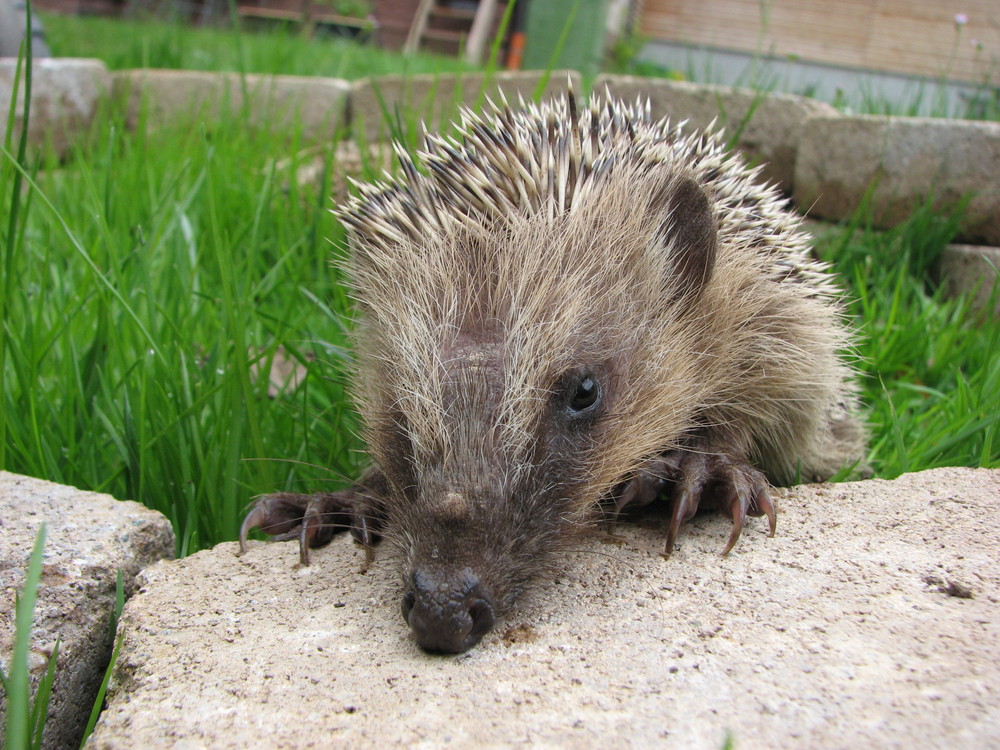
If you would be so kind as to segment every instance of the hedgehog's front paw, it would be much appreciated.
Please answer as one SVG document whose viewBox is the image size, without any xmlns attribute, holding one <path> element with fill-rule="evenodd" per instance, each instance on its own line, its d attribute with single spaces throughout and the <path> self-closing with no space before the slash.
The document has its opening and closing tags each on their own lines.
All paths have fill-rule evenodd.
<svg viewBox="0 0 1000 750">
<path fill-rule="evenodd" d="M 769 485 L 763 474 L 745 459 L 722 454 L 677 451 L 673 452 L 677 467 L 677 479 L 673 494 L 674 503 L 664 551 L 665 556 L 671 553 L 681 523 L 691 518 L 700 506 L 721 508 L 733 521 L 733 528 L 722 554 L 728 554 L 739 537 L 747 515 L 756 516 L 767 515 L 769 522 L 769 536 L 773 536 L 776 523 L 775 511 L 769 492 Z"/>
<path fill-rule="evenodd" d="M 616 494 L 614 507 L 615 517 L 626 507 L 643 507 L 649 505 L 663 495 L 667 487 L 678 478 L 680 470 L 682 451 L 668 451 L 651 461 L 620 486 Z"/>
<path fill-rule="evenodd" d="M 329 542 L 335 533 L 349 529 L 357 540 L 361 542 L 369 553 L 373 544 L 378 541 L 376 520 L 366 504 L 357 502 L 357 493 L 352 489 L 339 492 L 310 494 L 280 493 L 265 495 L 259 498 L 244 519 L 240 531 L 240 552 L 245 554 L 247 535 L 251 529 L 257 528 L 277 540 L 299 539 L 301 565 L 309 565 L 309 547 L 319 547 Z"/>
</svg>

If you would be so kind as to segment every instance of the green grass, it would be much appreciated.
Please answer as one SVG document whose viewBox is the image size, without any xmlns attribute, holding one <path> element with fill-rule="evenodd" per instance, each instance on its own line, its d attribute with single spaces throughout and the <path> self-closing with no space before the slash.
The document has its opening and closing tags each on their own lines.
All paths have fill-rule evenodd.
<svg viewBox="0 0 1000 750">
<path fill-rule="evenodd" d="M 247 129 L 239 112 L 209 124 L 179 117 L 169 128 L 126 130 L 123 115 L 108 108 L 100 114 L 89 139 L 61 165 L 50 155 L 16 159 L 11 143 L 0 159 L 0 221 L 7 239 L 2 250 L 4 346 L 0 350 L 0 467 L 137 500 L 168 515 L 177 534 L 180 555 L 233 537 L 248 500 L 262 491 L 331 488 L 358 474 L 354 420 L 344 395 L 346 294 L 329 259 L 344 233 L 329 211 L 333 143 L 320 152 L 328 171 L 317 184 L 299 186 L 294 177 L 302 144 L 296 132 Z M 338 40 L 307 41 L 288 33 L 240 34 L 225 29 L 184 29 L 173 24 L 50 16 L 45 27 L 55 54 L 89 55 L 99 52 L 111 66 L 167 65 L 350 76 L 384 72 L 453 70 L 466 67 L 455 60 L 424 55 L 409 58 Z M 289 357 L 310 373 L 295 394 L 267 397 L 267 380 L 249 375 L 251 364 L 267 370 L 275 357 Z"/>
<path fill-rule="evenodd" d="M 871 428 L 870 461 L 878 476 L 891 478 L 905 472 L 950 465 L 1000 467 L 1000 321 L 971 309 L 969 297 L 946 299 L 933 280 L 932 268 L 943 247 L 957 232 L 961 212 L 939 212 L 926 205 L 900 225 L 888 231 L 876 231 L 865 224 L 866 212 L 862 209 L 846 227 L 828 234 L 818 242 L 818 252 L 832 263 L 849 288 L 852 302 L 850 308 L 862 335 L 860 348 L 863 391 Z"/>
<path fill-rule="evenodd" d="M 457 58 L 423 53 L 405 57 L 373 46 L 331 37 L 305 38 L 289 29 L 277 27 L 270 31 L 242 32 L 226 28 L 196 28 L 159 20 L 125 20 L 45 14 L 43 18 L 46 38 L 54 56 L 98 58 L 112 70 L 136 68 L 163 68 L 318 76 L 352 79 L 372 75 L 458 72 L 471 69 L 470 65 Z"/>
<path fill-rule="evenodd" d="M 46 526 L 41 524 L 25 572 L 24 583 L 16 598 L 14 620 L 14 638 L 7 665 L 0 665 L 0 686 L 3 690 L 6 714 L 0 746 L 12 750 L 40 748 L 58 656 L 59 644 L 57 640 L 44 672 L 33 695 L 30 686 L 29 662 L 30 640 L 34 610 L 42 572 Z"/>
<path fill-rule="evenodd" d="M 117 115 L 104 114 L 92 141 L 63 166 L 51 160 L 31 167 L 13 241 L 4 249 L 6 362 L 2 374 L 0 465 L 7 469 L 138 500 L 165 513 L 173 521 L 181 555 L 233 535 L 247 499 L 265 489 L 321 487 L 355 473 L 351 418 L 343 396 L 344 332 L 339 316 L 347 303 L 337 271 L 330 266 L 331 246 L 343 233 L 329 212 L 329 180 L 300 189 L 293 178 L 294 161 L 281 172 L 272 167 L 274 160 L 299 150 L 293 135 L 248 130 L 236 119 L 209 127 L 181 121 L 147 136 L 125 132 Z M 266 379 L 253 380 L 248 373 L 252 360 L 267 367 L 280 345 L 310 371 L 305 385 L 294 394 L 268 399 Z M 7 154 L 0 164 L 0 215 L 6 228 L 11 211 L 13 162 Z"/>
</svg>

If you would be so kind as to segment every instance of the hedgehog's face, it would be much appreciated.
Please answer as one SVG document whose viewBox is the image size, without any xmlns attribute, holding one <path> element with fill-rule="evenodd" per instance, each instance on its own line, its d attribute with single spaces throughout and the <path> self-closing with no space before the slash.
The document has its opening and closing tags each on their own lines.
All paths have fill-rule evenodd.
<svg viewBox="0 0 1000 750">
<path fill-rule="evenodd" d="M 649 216 L 677 216 L 683 208 L 710 227 L 712 221 L 704 195 L 685 180 L 650 186 L 636 198 L 636 180 L 604 187 L 601 212 L 583 210 L 555 218 L 541 215 L 463 228 L 453 233 L 360 253 L 353 274 L 364 319 L 358 339 L 359 375 L 356 385 L 372 458 L 385 475 L 391 496 L 386 499 L 387 537 L 402 551 L 405 586 L 403 613 L 424 649 L 460 653 L 475 644 L 530 580 L 546 569 L 554 553 L 588 520 L 601 496 L 679 432 L 698 398 L 693 388 L 699 377 L 692 358 L 664 355 L 663 337 L 687 350 L 680 296 L 670 291 L 670 274 L 686 276 L 687 287 L 705 284 L 705 263 L 665 258 L 663 226 Z M 711 257 L 715 234 L 704 231 L 697 259 Z"/>
<path fill-rule="evenodd" d="M 388 504 L 388 538 L 401 551 L 405 587 L 402 609 L 421 646 L 430 651 L 460 652 L 474 645 L 531 580 L 547 568 L 555 550 L 562 548 L 586 519 L 595 498 L 590 498 L 592 453 L 601 445 L 609 405 L 612 374 L 607 362 L 586 363 L 551 373 L 548 386 L 513 404 L 508 389 L 510 352 L 491 335 L 480 338 L 465 336 L 447 348 L 438 372 L 438 421 L 432 429 L 400 408 L 374 431 L 370 440 L 395 495 Z"/>
</svg>

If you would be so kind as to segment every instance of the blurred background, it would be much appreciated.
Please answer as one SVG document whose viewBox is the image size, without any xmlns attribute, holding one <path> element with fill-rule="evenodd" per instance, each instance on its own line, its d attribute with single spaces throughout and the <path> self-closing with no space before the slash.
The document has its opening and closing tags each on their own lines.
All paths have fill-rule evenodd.
<svg viewBox="0 0 1000 750">
<path fill-rule="evenodd" d="M 171 21 L 189 26 L 239 26 L 246 31 L 286 30 L 309 38 L 348 37 L 382 48 L 410 53 L 420 50 L 458 57 L 479 66 L 495 51 L 497 63 L 508 68 L 574 68 L 588 77 L 602 71 L 671 77 L 810 95 L 836 104 L 872 110 L 882 101 L 901 105 L 910 114 L 932 114 L 941 107 L 943 90 L 950 114 L 986 118 L 997 108 L 997 75 L 1000 64 L 1000 5 L 994 0 L 846 0 L 836 3 L 790 0 L 521 0 L 505 20 L 508 4 L 492 0 L 37 0 L 33 7 L 42 15 L 34 30 L 35 54 L 46 55 L 45 17 L 51 15 Z M 23 24 L 23 0 L 0 0 L 1 54 L 13 56 Z M 61 40 L 52 53 L 66 56 L 78 54 L 71 40 Z M 941 89 L 932 98 L 924 93 L 928 80 Z"/>
</svg>

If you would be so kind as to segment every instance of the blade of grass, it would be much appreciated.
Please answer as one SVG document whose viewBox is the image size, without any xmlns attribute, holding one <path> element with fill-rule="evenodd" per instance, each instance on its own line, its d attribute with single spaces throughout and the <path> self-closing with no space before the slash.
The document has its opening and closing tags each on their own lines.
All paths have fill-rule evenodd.
<svg viewBox="0 0 1000 750">
<path fill-rule="evenodd" d="M 43 748 L 42 740 L 45 726 L 48 716 L 48 710 L 57 663 L 61 640 L 57 638 L 50 656 L 46 670 L 39 682 L 33 701 L 30 723 L 32 730 L 31 748 Z"/>
<path fill-rule="evenodd" d="M 513 0 L 507 4 L 492 43 L 488 60 L 486 65 L 483 83 L 475 103 L 475 109 L 480 109 L 488 95 L 488 88 L 494 77 L 497 70 L 500 50 L 516 6 L 518 2 L 522 2 L 526 0 Z"/>
<path fill-rule="evenodd" d="M 16 119 L 17 104 L 23 61 L 24 81 L 24 103 L 16 163 L 9 196 L 10 206 L 6 241 L 3 245 L 0 261 L 0 291 L 0 326 L 7 320 L 7 304 L 13 292 L 14 277 L 13 266 L 15 256 L 18 251 L 18 239 L 22 236 L 18 231 L 22 177 L 26 163 L 27 146 L 30 120 L 33 57 L 31 39 L 31 0 L 26 3 L 26 31 L 16 63 L 3 152 L 8 153 Z M 0 330 L 0 392 L 5 392 L 6 384 L 7 337 L 4 330 Z M 6 467 L 7 424 L 4 409 L 0 408 L 0 470 Z M 0 172 L 3 183 L 8 184 L 8 163 Z"/>
<path fill-rule="evenodd" d="M 13 646 L 7 673 L 0 672 L 6 696 L 7 710 L 5 732 L 6 747 L 13 748 L 31 747 L 34 734 L 31 721 L 31 695 L 28 662 L 34 611 L 41 574 L 46 533 L 45 523 L 40 526 L 29 560 L 22 589 L 15 602 L 15 630 Z"/>
<path fill-rule="evenodd" d="M 120 636 L 116 636 L 117 625 L 124 605 L 124 589 L 122 572 L 120 568 L 117 573 L 115 600 L 115 604 L 110 621 L 111 636 L 116 640 L 109 663 L 105 671 L 91 710 L 90 716 L 82 737 L 80 747 L 84 747 L 95 726 L 103 707 L 104 701 L 113 671 L 116 665 L 124 639 Z"/>
<path fill-rule="evenodd" d="M 74 248 L 101 284 L 117 301 L 143 334 L 153 351 L 162 358 L 156 339 L 152 336 L 140 318 L 118 289 L 111 282 L 98 266 L 68 225 L 62 214 L 22 166 L 20 162 L 15 160 L 6 148 L 1 148 L 0 152 L 13 163 L 15 169 L 24 179 L 51 212 Z"/>
<path fill-rule="evenodd" d="M 575 0 L 561 31 L 558 39 L 548 63 L 533 92 L 532 99 L 536 102 L 540 101 L 548 84 L 550 77 L 558 62 L 567 41 L 579 8 L 581 4 L 581 0 Z"/>
<path fill-rule="evenodd" d="M 124 640 L 122 636 L 116 638 L 110 661 L 101 682 L 86 726 L 83 735 L 80 748 L 84 748 L 89 737 L 91 735 L 102 710 L 108 687 L 114 669 L 117 663 Z"/>
</svg>

